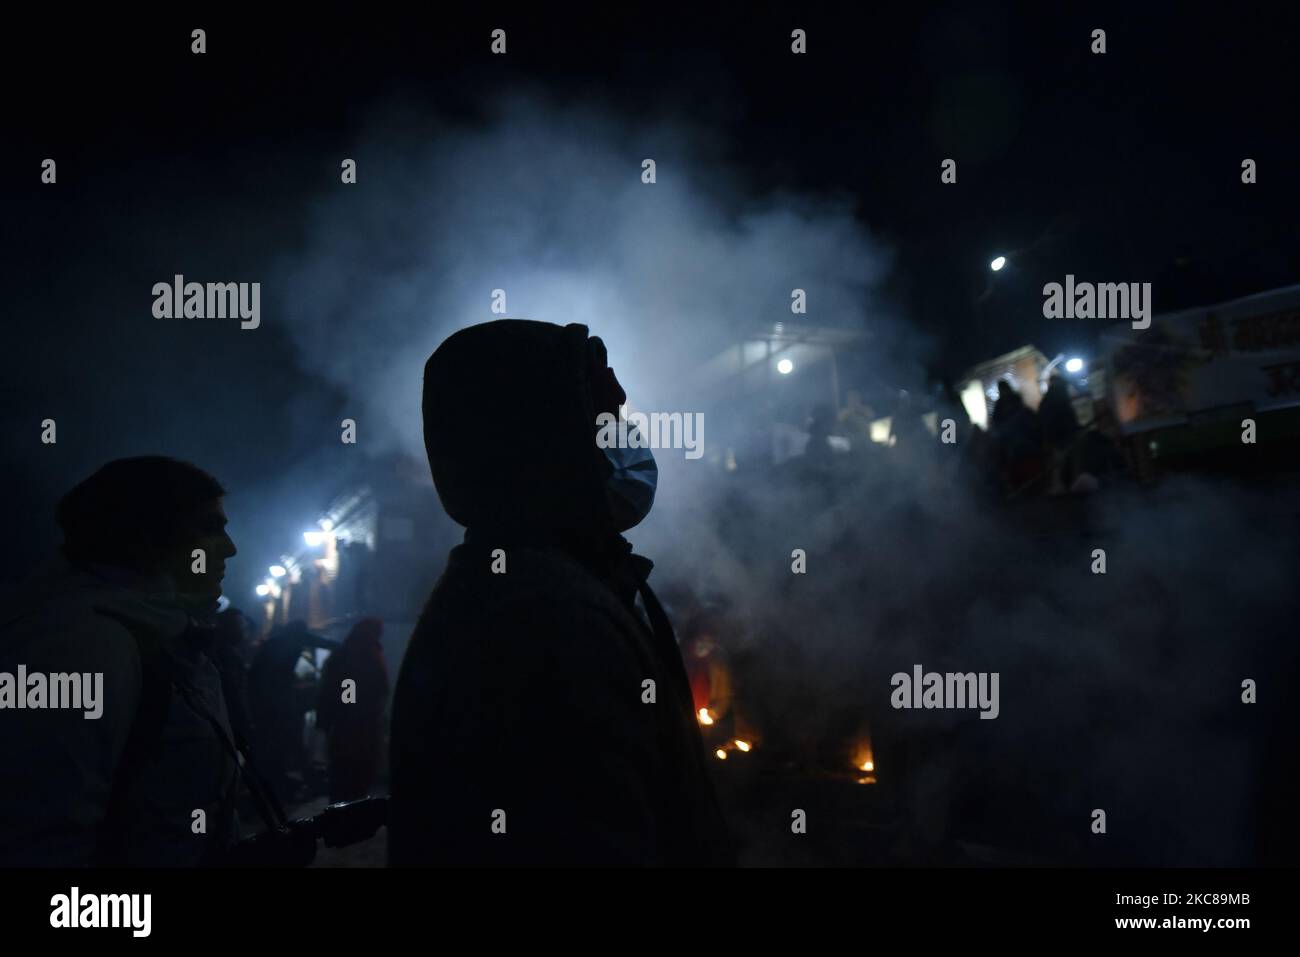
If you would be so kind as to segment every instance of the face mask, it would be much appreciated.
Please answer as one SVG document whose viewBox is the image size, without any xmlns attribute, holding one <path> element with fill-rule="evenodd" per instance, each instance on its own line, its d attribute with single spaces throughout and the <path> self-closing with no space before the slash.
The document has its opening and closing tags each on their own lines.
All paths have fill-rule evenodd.
<svg viewBox="0 0 1300 957">
<path fill-rule="evenodd" d="M 636 526 L 645 518 L 653 505 L 657 483 L 657 466 L 650 448 L 632 448 L 610 447 L 602 450 L 614 468 L 605 485 L 606 495 L 616 529 L 621 532 Z M 629 426 L 628 432 L 629 438 L 637 431 Z"/>
</svg>

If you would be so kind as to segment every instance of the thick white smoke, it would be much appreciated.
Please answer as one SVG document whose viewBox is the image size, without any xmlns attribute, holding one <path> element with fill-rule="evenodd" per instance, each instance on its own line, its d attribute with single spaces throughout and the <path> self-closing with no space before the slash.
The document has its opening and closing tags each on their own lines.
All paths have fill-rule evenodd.
<svg viewBox="0 0 1300 957">
<path fill-rule="evenodd" d="M 282 264 L 283 307 L 304 368 L 321 375 L 349 396 L 374 448 L 394 447 L 423 458 L 418 409 L 422 363 L 444 337 L 460 327 L 501 317 L 491 312 L 493 290 L 504 289 L 508 316 L 561 323 L 582 322 L 607 341 L 613 363 L 637 408 L 698 411 L 701 398 L 685 389 L 688 372 L 760 325 L 790 319 L 791 289 L 808 290 L 810 321 L 862 328 L 869 317 L 880 327 L 871 296 L 887 268 L 888 256 L 853 216 L 848 201 L 795 195 L 747 197 L 736 168 L 721 161 L 708 133 L 664 122 L 618 119 L 598 108 L 555 104 L 531 94 L 498 100 L 476 124 L 447 123 L 408 106 L 394 107 L 368 128 L 348 155 L 359 163 L 356 185 L 339 185 L 318 198 L 304 247 Z M 642 160 L 656 162 L 656 183 L 642 183 Z"/>
</svg>

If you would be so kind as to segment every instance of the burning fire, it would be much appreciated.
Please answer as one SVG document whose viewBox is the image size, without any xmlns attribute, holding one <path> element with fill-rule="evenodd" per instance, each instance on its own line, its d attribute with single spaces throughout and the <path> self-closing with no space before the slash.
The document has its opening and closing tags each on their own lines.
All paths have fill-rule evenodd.
<svg viewBox="0 0 1300 957">
<path fill-rule="evenodd" d="M 855 771 L 862 772 L 864 776 L 858 777 L 858 782 L 862 784 L 876 784 L 874 755 L 872 743 L 869 737 L 865 737 L 859 742 L 852 755 L 852 761 Z"/>
</svg>

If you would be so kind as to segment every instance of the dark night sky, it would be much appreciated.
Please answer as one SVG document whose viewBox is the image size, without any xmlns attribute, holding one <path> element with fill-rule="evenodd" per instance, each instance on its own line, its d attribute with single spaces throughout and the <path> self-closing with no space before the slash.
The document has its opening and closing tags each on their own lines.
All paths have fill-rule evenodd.
<svg viewBox="0 0 1300 957">
<path fill-rule="evenodd" d="M 1070 272 L 1083 279 L 1153 282 L 1157 313 L 1300 281 L 1297 9 L 1180 3 L 1058 8 L 1057 4 L 826 5 L 811 9 L 762 2 L 707 12 L 698 5 L 625 5 L 623 10 L 473 7 L 436 16 L 353 5 L 280 18 L 263 7 L 243 15 L 13 13 L 5 45 L 4 294 L 9 374 L 4 388 L 7 470 L 24 505 L 15 536 L 36 534 L 58 490 L 108 457 L 153 449 L 200 457 L 208 446 L 245 450 L 224 462 L 226 481 L 251 483 L 335 440 L 331 388 L 296 366 L 287 340 L 273 327 L 257 341 L 123 322 L 115 305 L 171 272 L 169 252 L 185 248 L 190 265 L 238 275 L 305 242 L 308 198 L 337 182 L 337 157 L 380 103 L 398 95 L 444 116 L 473 120 L 488 94 L 518 86 L 540 87 L 564 102 L 592 102 L 626 118 L 657 117 L 693 125 L 744 190 L 758 197 L 787 190 L 847 197 L 862 222 L 894 255 L 885 290 L 895 312 L 932 340 L 927 371 L 940 377 L 1031 340 L 1048 353 L 1089 348 L 1097 328 L 1086 320 L 1048 322 L 1041 317 L 1041 286 Z M 59 415 L 88 438 L 51 451 L 34 443 L 35 420 Z M 999 251 L 1014 256 L 981 312 L 971 300 L 988 279 L 987 261 Z M 509 56 L 490 57 L 487 36 L 498 25 L 509 30 Z M 788 33 L 796 25 L 809 31 L 809 55 L 791 56 Z M 39 184 L 39 161 L 59 158 L 58 188 Z M 189 30 L 208 29 L 208 55 L 189 53 Z M 1259 184 L 1241 185 L 1240 161 L 1258 160 Z M 958 185 L 940 184 L 940 161 L 958 160 Z M 1108 53 L 1089 53 L 1092 28 L 1107 29 Z M 10 555 L 5 576 L 27 560 Z"/>
</svg>

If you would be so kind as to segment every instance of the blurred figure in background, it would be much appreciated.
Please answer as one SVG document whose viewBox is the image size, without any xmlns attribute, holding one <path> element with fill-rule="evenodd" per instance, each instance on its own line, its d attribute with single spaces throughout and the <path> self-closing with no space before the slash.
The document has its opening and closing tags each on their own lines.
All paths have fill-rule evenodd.
<svg viewBox="0 0 1300 957">
<path fill-rule="evenodd" d="M 710 616 L 704 615 L 686 622 L 681 649 L 691 691 L 693 707 L 702 724 L 710 724 L 728 715 L 731 707 L 732 695 L 731 675 L 721 648 L 715 638 L 717 622 Z"/>
<path fill-rule="evenodd" d="M 298 663 L 307 649 L 336 648 L 337 644 L 310 632 L 303 620 L 296 620 L 276 628 L 256 652 L 248 676 L 252 718 L 256 730 L 252 752 L 259 771 L 283 802 L 306 799 L 306 783 L 305 714 L 314 707 L 316 699 L 316 682 L 298 677 Z"/>
<path fill-rule="evenodd" d="M 857 390 L 849 389 L 846 393 L 845 404 L 839 414 L 839 423 L 846 436 L 849 438 L 854 451 L 864 448 L 869 448 L 871 443 L 871 424 L 875 417 L 874 410 L 863 402 L 861 395 Z"/>
<path fill-rule="evenodd" d="M 378 618 L 365 618 L 354 626 L 340 649 L 330 656 L 324 666 L 316 709 L 316 726 L 327 736 L 329 761 L 329 798 L 331 803 L 365 797 L 375 779 L 383 750 L 384 722 L 390 686 L 388 671 L 381 644 L 383 624 Z"/>
<path fill-rule="evenodd" d="M 937 492 L 932 483 L 939 478 L 938 471 L 935 467 L 938 461 L 938 443 L 925 424 L 921 406 L 908 390 L 899 390 L 891 416 L 890 427 L 890 456 L 893 461 L 922 486 L 922 496 L 932 496 Z"/>
<path fill-rule="evenodd" d="M 1058 376 L 1053 375 L 1041 402 L 1037 413 L 1043 440 L 1051 460 L 1051 493 L 1060 494 L 1070 489 L 1078 472 L 1078 439 L 1081 429 L 1065 381 Z"/>
<path fill-rule="evenodd" d="M 819 467 L 828 466 L 833 454 L 829 440 L 836 422 L 835 417 L 828 403 L 819 403 L 813 407 L 808 422 L 809 439 L 803 455 L 803 463 Z"/>
<path fill-rule="evenodd" d="M 998 500 L 1002 493 L 998 452 L 994 438 L 978 425 L 972 424 L 959 453 L 957 468 L 957 473 L 964 485 L 976 495 L 980 501 L 987 503 Z"/>
<path fill-rule="evenodd" d="M 891 416 L 890 435 L 895 447 L 910 455 L 927 448 L 933 443 L 922 418 L 922 413 L 907 390 L 900 390 Z"/>
<path fill-rule="evenodd" d="M 1003 378 L 997 382 L 998 396 L 992 413 L 992 432 L 997 444 L 998 458 L 1006 492 L 1012 496 L 1027 492 L 1041 480 L 1044 470 L 1041 429 L 1035 413 L 1030 409 L 1008 379 Z"/>
</svg>

